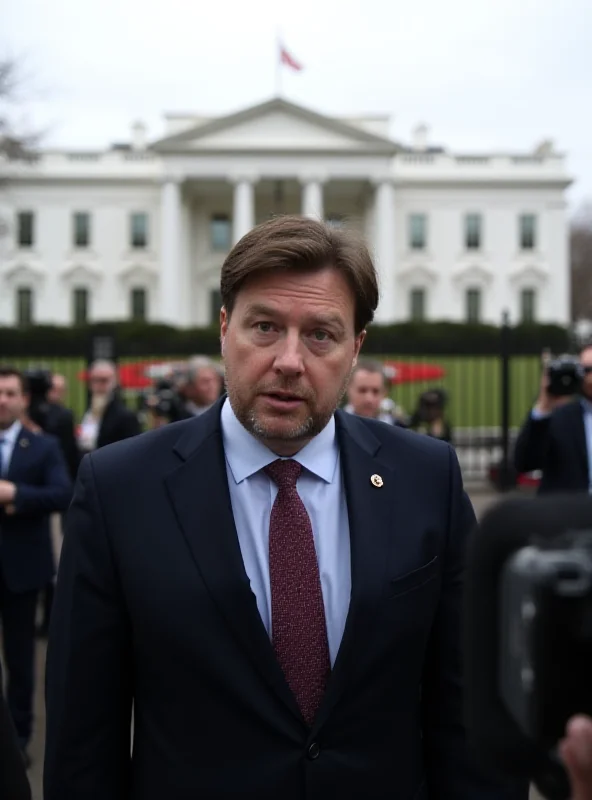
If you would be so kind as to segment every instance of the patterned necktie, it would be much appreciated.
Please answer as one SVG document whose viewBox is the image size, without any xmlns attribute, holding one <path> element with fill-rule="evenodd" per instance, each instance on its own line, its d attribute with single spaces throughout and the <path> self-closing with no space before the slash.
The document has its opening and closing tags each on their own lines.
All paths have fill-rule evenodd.
<svg viewBox="0 0 592 800">
<path fill-rule="evenodd" d="M 277 658 L 306 722 L 311 726 L 323 696 L 331 669 L 322 592 L 311 521 L 296 488 L 296 484 L 302 468 L 300 464 L 292 460 L 277 460 L 264 469 L 278 487 L 278 493 L 271 511 L 269 545 L 269 558 L 272 617 L 272 643 Z"/>
<path fill-rule="evenodd" d="M 4 475 L 3 455 L 3 446 L 5 442 L 5 438 L 0 438 L 0 479 L 2 479 Z"/>
</svg>

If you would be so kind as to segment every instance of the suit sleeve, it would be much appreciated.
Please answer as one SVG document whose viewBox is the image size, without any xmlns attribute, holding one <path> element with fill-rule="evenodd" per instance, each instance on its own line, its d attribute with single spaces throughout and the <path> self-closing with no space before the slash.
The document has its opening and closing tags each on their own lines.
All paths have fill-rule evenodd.
<svg viewBox="0 0 592 800">
<path fill-rule="evenodd" d="M 465 551 L 468 536 L 474 531 L 476 524 L 473 508 L 463 488 L 459 464 L 453 450 L 449 447 L 450 490 L 448 539 L 444 562 L 440 600 L 428 647 L 422 685 L 422 703 L 423 731 L 429 800 L 528 800 L 528 786 L 504 785 L 494 776 L 486 774 L 475 760 L 465 736 L 464 721 L 462 661 L 462 615 Z"/>
<path fill-rule="evenodd" d="M 40 515 L 67 510 L 72 497 L 72 484 L 68 474 L 67 467 L 58 442 L 51 437 L 46 436 L 43 443 L 44 449 L 42 469 L 43 473 L 42 481 L 38 484 L 16 483 L 16 496 L 13 504 L 16 515 Z"/>
<path fill-rule="evenodd" d="M 550 440 L 551 417 L 545 417 L 535 420 L 530 413 L 521 429 L 516 442 L 514 454 L 514 463 L 516 470 L 520 473 L 526 473 L 544 469 L 547 461 L 550 448 Z"/>
<path fill-rule="evenodd" d="M 68 515 L 51 620 L 46 676 L 46 708 L 47 724 L 44 781 L 44 800 L 127 800 L 130 796 L 130 739 L 132 692 L 131 634 L 123 598 L 95 484 L 92 457 L 88 455 L 81 464 L 73 502 Z"/>
</svg>

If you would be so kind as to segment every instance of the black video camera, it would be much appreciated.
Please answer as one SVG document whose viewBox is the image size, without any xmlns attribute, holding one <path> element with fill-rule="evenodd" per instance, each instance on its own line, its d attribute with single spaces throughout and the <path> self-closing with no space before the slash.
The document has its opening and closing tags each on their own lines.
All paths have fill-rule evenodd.
<svg viewBox="0 0 592 800">
<path fill-rule="evenodd" d="M 47 413 L 49 404 L 47 399 L 48 393 L 52 385 L 52 374 L 50 370 L 42 368 L 34 368 L 23 371 L 23 375 L 29 396 L 29 402 L 28 415 L 33 422 L 43 430 L 46 430 L 47 418 Z"/>
<path fill-rule="evenodd" d="M 555 397 L 559 397 L 575 395 L 580 391 L 583 377 L 583 371 L 578 359 L 572 356 L 567 355 L 563 355 L 551 361 L 547 364 L 548 382 L 547 390 L 549 394 Z"/>
<path fill-rule="evenodd" d="M 501 504 L 486 514 L 470 545 L 465 603 L 465 660 L 467 725 L 472 743 L 482 760 L 508 775 L 533 780 L 548 800 L 568 800 L 570 793 L 567 777 L 557 753 L 557 745 L 564 735 L 569 718 L 577 714 L 592 714 L 592 497 L 583 493 L 547 497 L 514 499 Z"/>
<path fill-rule="evenodd" d="M 141 396 L 138 411 L 146 413 L 151 413 L 158 417 L 166 418 L 168 422 L 175 422 L 184 418 L 183 404 L 177 392 L 175 382 L 168 379 L 159 379 L 154 386 Z"/>
</svg>

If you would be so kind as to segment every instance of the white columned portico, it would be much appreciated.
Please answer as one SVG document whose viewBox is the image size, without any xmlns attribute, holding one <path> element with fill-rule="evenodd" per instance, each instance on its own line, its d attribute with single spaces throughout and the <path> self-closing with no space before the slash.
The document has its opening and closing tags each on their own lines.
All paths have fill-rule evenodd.
<svg viewBox="0 0 592 800">
<path fill-rule="evenodd" d="M 255 182 L 253 178 L 242 177 L 234 180 L 233 215 L 233 244 L 235 244 L 249 231 L 254 227 L 255 221 L 255 203 L 254 186 Z"/>
<path fill-rule="evenodd" d="M 161 257 L 160 280 L 160 318 L 162 322 L 173 325 L 179 325 L 181 305 L 181 260 L 183 252 L 181 240 L 181 178 L 168 176 L 163 179 L 161 193 Z"/>
<path fill-rule="evenodd" d="M 322 220 L 324 217 L 323 180 L 318 179 L 307 179 L 303 181 L 302 196 L 302 215 L 308 217 Z"/>
<path fill-rule="evenodd" d="M 395 224 L 395 189 L 391 179 L 386 178 L 375 182 L 375 206 L 374 247 L 377 271 L 379 279 L 380 301 L 375 317 L 375 322 L 386 324 L 395 321 L 395 269 L 396 247 Z"/>
</svg>

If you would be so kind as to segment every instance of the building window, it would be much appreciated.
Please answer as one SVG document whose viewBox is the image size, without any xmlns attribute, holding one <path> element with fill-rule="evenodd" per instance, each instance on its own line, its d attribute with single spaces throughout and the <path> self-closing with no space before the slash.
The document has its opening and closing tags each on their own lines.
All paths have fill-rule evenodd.
<svg viewBox="0 0 592 800">
<path fill-rule="evenodd" d="M 73 319 L 74 325 L 85 325 L 88 321 L 89 299 L 89 293 L 86 288 L 78 287 L 73 290 L 72 301 L 73 299 Z"/>
<path fill-rule="evenodd" d="M 520 248 L 523 250 L 533 250 L 536 246 L 536 217 L 532 214 L 524 214 L 520 216 L 519 228 L 520 242 Z"/>
<path fill-rule="evenodd" d="M 85 248 L 90 246 L 91 231 L 90 230 L 90 214 L 86 212 L 75 212 L 73 216 L 73 243 L 75 248 Z"/>
<path fill-rule="evenodd" d="M 410 319 L 415 322 L 420 322 L 425 320 L 426 291 L 422 288 L 413 288 L 410 293 Z"/>
<path fill-rule="evenodd" d="M 21 287 L 17 289 L 16 298 L 16 315 L 17 325 L 21 327 L 25 327 L 33 324 L 33 289 L 25 287 Z"/>
<path fill-rule="evenodd" d="M 147 320 L 147 291 L 143 288 L 137 288 L 132 289 L 130 294 L 131 318 L 133 321 L 142 322 Z"/>
<path fill-rule="evenodd" d="M 331 213 L 326 215 L 325 221 L 327 225 L 333 228 L 343 228 L 346 223 L 345 216 L 342 214 Z"/>
<path fill-rule="evenodd" d="M 481 320 L 481 290 L 476 288 L 469 288 L 466 293 L 466 314 L 467 322 L 472 323 L 479 323 Z"/>
<path fill-rule="evenodd" d="M 424 250 L 427 245 L 427 219 L 425 214 L 411 214 L 409 217 L 409 248 L 413 250 Z"/>
<path fill-rule="evenodd" d="M 215 289 L 210 291 L 210 325 L 218 325 L 220 317 L 220 312 L 222 305 L 222 298 L 221 293 L 219 289 Z"/>
<path fill-rule="evenodd" d="M 143 212 L 136 212 L 131 214 L 130 219 L 130 243 L 132 248 L 146 248 L 148 245 L 149 232 L 148 234 L 148 215 Z"/>
<path fill-rule="evenodd" d="M 472 213 L 465 216 L 465 243 L 466 249 L 473 250 L 480 249 L 482 242 L 482 219 L 481 215 Z"/>
<path fill-rule="evenodd" d="M 18 212 L 17 219 L 17 237 L 19 247 L 32 247 L 34 244 L 34 213 L 29 211 Z"/>
<path fill-rule="evenodd" d="M 225 252 L 230 250 L 232 233 L 231 228 L 231 221 L 229 216 L 225 214 L 215 214 L 211 216 L 210 225 L 210 229 L 211 247 L 213 251 L 220 251 Z"/>
<path fill-rule="evenodd" d="M 536 320 L 536 291 L 533 289 L 523 289 L 521 292 L 521 319 L 522 323 L 534 323 Z"/>
</svg>

